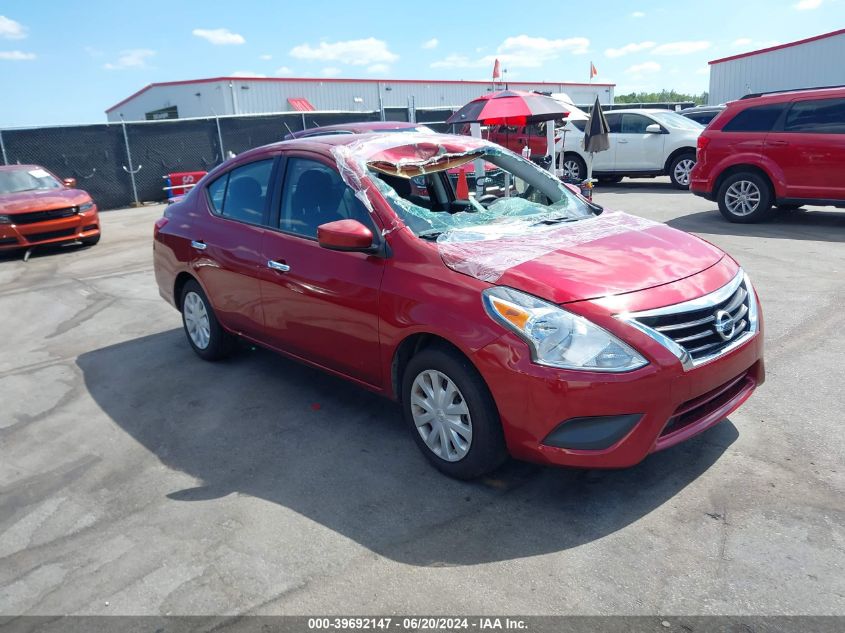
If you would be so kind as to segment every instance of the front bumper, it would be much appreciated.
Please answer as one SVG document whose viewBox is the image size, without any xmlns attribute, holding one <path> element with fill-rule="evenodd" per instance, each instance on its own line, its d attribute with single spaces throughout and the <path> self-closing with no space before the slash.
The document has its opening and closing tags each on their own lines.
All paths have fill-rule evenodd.
<svg viewBox="0 0 845 633">
<path fill-rule="evenodd" d="M 0 224 L 0 250 L 9 250 L 27 248 L 34 246 L 74 241 L 98 235 L 100 231 L 100 226 L 97 209 L 93 209 L 69 217 L 23 224 Z"/>
<path fill-rule="evenodd" d="M 516 458 L 548 464 L 589 468 L 616 468 L 632 466 L 653 452 L 673 446 L 717 424 L 742 404 L 765 379 L 762 324 L 759 331 L 743 345 L 724 355 L 688 371 L 659 344 L 637 338 L 636 346 L 650 357 L 650 364 L 638 370 L 621 374 L 557 370 L 532 363 L 527 345 L 515 335 L 509 333 L 477 352 L 473 359 L 489 386 L 499 411 L 509 452 Z M 571 420 L 583 425 L 583 418 L 604 418 L 614 422 L 633 414 L 640 417 L 611 445 L 600 449 L 566 448 L 554 446 L 554 433 Z"/>
</svg>

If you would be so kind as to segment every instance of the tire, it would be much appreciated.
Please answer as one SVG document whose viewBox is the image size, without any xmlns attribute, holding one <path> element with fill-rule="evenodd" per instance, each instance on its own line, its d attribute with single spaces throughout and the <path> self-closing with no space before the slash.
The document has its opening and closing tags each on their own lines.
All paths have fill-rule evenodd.
<svg viewBox="0 0 845 633">
<path fill-rule="evenodd" d="M 402 404 L 405 420 L 417 445 L 432 465 L 445 475 L 462 480 L 473 479 L 490 472 L 502 464 L 508 457 L 498 411 L 486 385 L 476 370 L 466 358 L 451 349 L 429 346 L 411 358 L 404 371 L 402 385 Z M 445 401 L 437 402 L 437 395 L 450 399 L 448 405 Z M 431 438 L 431 447 L 423 438 L 423 434 Z M 455 415 L 448 415 L 449 407 L 454 407 Z M 445 438 L 446 442 L 445 457 L 443 443 Z"/>
<path fill-rule="evenodd" d="M 93 246 L 97 244 L 100 240 L 102 234 L 97 234 L 97 235 L 81 239 L 80 241 L 83 245 L 88 246 Z"/>
<path fill-rule="evenodd" d="M 599 177 L 598 179 L 599 183 L 610 184 L 617 184 L 621 182 L 624 176 L 609 176 L 607 177 Z"/>
<path fill-rule="evenodd" d="M 220 360 L 230 355 L 234 348 L 235 338 L 221 327 L 205 294 L 199 284 L 194 280 L 189 280 L 183 287 L 180 302 L 183 324 L 187 340 L 196 354 L 205 360 L 210 361 Z"/>
<path fill-rule="evenodd" d="M 671 162 L 669 168 L 669 176 L 673 186 L 678 189 L 689 189 L 690 177 L 690 173 L 696 161 L 696 157 L 694 153 L 688 152 L 677 155 Z"/>
<path fill-rule="evenodd" d="M 740 172 L 728 176 L 722 183 L 718 190 L 717 199 L 720 212 L 728 221 L 736 223 L 752 223 L 764 220 L 772 215 L 772 200 L 770 184 L 765 178 L 754 172 Z"/>
<path fill-rule="evenodd" d="M 581 157 L 576 154 L 565 154 L 561 166 L 563 173 L 561 177 L 565 182 L 568 179 L 581 181 L 585 179 L 587 175 L 587 169 L 585 161 Z"/>
</svg>

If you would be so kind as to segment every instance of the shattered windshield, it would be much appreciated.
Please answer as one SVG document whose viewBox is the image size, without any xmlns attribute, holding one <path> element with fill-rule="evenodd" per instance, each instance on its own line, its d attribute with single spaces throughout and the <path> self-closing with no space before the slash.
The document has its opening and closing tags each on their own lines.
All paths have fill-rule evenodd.
<svg viewBox="0 0 845 633">
<path fill-rule="evenodd" d="M 532 163 L 503 148 L 487 145 L 483 148 L 458 154 L 443 153 L 423 167 L 409 162 L 404 164 L 386 161 L 368 161 L 369 175 L 399 217 L 418 236 L 425 239 L 435 239 L 452 231 L 490 227 L 502 230 L 504 224 L 515 224 L 523 227 L 571 222 L 594 216 L 591 208 L 550 174 Z"/>
</svg>

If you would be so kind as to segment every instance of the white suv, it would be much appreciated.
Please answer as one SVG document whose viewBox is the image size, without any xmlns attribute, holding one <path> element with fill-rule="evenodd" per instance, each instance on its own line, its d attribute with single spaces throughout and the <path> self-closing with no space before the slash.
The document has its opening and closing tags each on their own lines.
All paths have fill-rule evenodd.
<svg viewBox="0 0 845 633">
<path fill-rule="evenodd" d="M 676 188 L 687 189 L 689 185 L 689 174 L 695 163 L 697 140 L 704 126 L 672 111 L 661 109 L 628 109 L 609 111 L 605 113 L 609 128 L 609 150 L 595 154 L 593 160 L 593 176 L 602 181 L 618 182 L 623 177 L 650 177 L 667 174 Z M 582 149 L 586 120 L 568 120 L 559 133 L 563 138 L 557 143 L 558 173 L 561 177 L 582 180 L 587 176 L 587 165 L 591 156 Z"/>
</svg>

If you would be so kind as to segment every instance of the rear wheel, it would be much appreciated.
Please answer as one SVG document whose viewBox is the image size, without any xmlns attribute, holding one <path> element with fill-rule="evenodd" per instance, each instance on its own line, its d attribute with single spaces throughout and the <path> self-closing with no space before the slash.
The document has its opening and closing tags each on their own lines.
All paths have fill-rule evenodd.
<svg viewBox="0 0 845 633">
<path fill-rule="evenodd" d="M 497 410 L 488 389 L 475 369 L 466 358 L 447 348 L 432 347 L 424 349 L 410 360 L 403 374 L 402 397 L 404 416 L 416 443 L 431 464 L 444 474 L 459 479 L 473 479 L 491 471 L 503 463 L 507 457 L 503 434 Z"/>
<path fill-rule="evenodd" d="M 772 211 L 771 202 L 771 192 L 769 184 L 764 178 L 754 172 L 741 172 L 728 176 L 721 185 L 719 189 L 717 198 L 720 211 L 727 220 L 737 223 L 751 223 L 760 221 L 770 217 Z"/>
<path fill-rule="evenodd" d="M 696 162 L 695 153 L 683 153 L 673 159 L 670 165 L 669 172 L 670 179 L 674 187 L 681 189 L 688 189 L 690 182 L 690 173 Z"/>
<path fill-rule="evenodd" d="M 235 340 L 233 336 L 224 330 L 218 321 L 205 294 L 199 284 L 193 280 L 189 280 L 183 287 L 181 298 L 181 309 L 184 329 L 189 343 L 195 352 L 204 360 L 213 361 L 222 359 L 231 354 Z"/>
<path fill-rule="evenodd" d="M 581 181 L 586 178 L 587 173 L 586 164 L 582 158 L 574 154 L 568 154 L 564 156 L 562 167 L 562 178 L 565 180 L 569 179 L 579 181 Z"/>
</svg>

